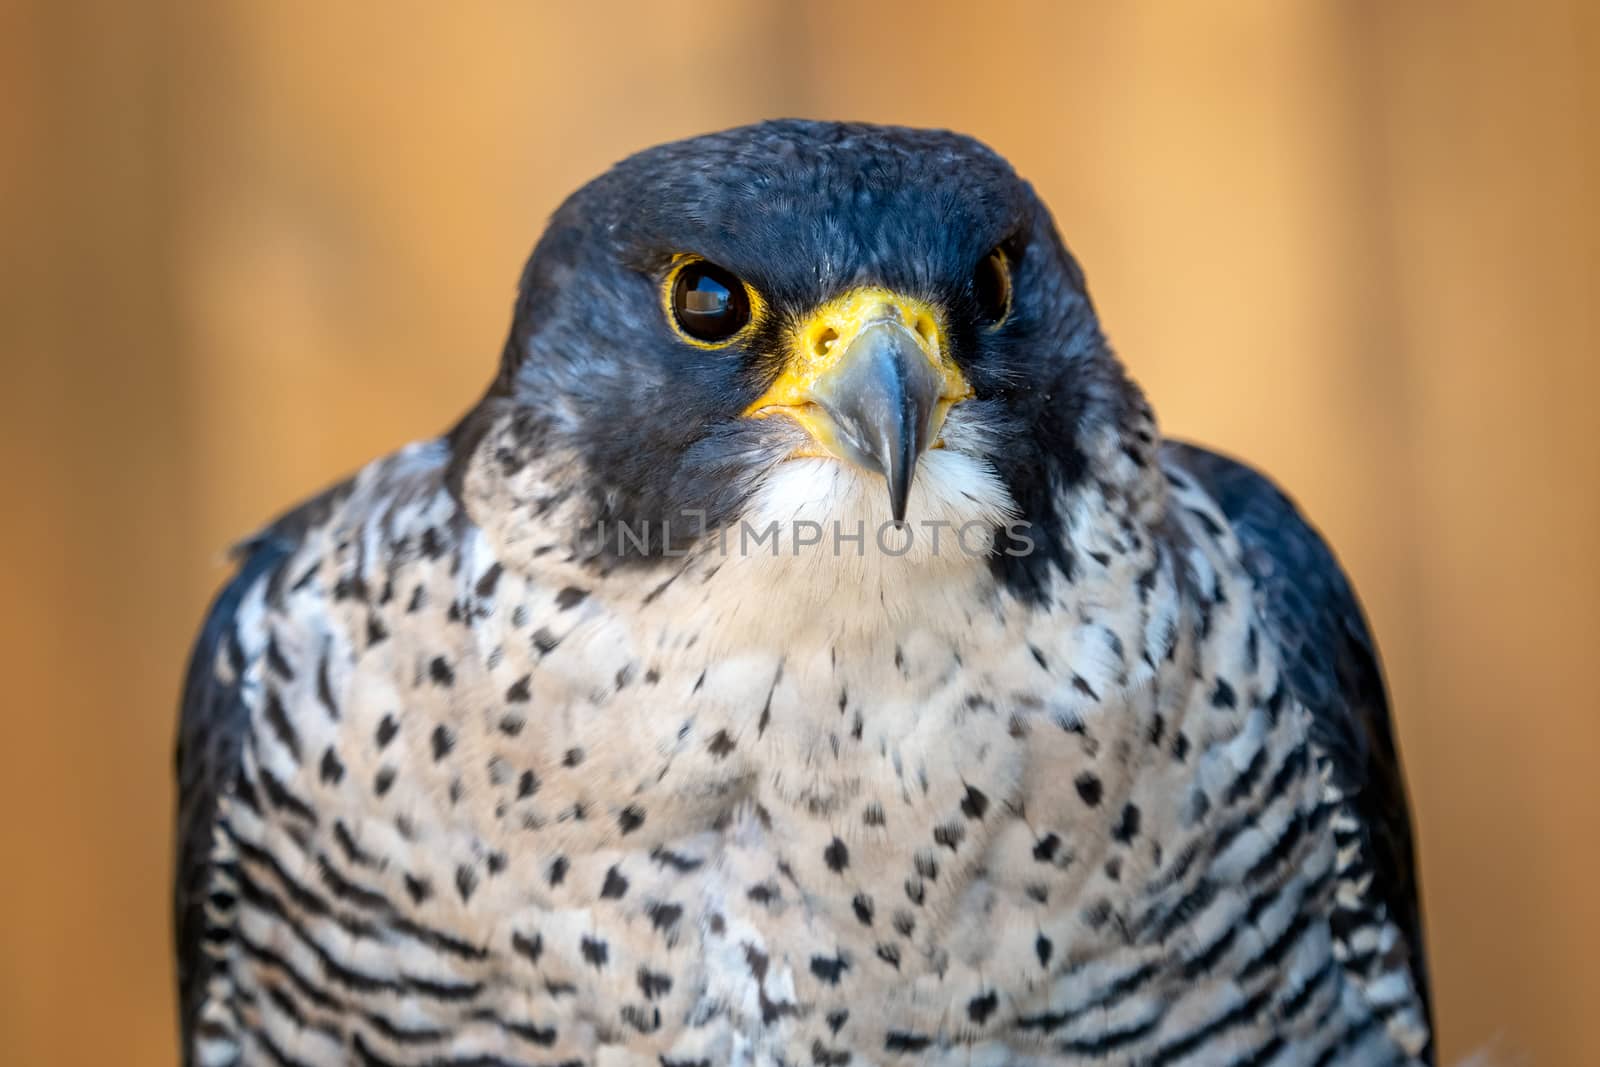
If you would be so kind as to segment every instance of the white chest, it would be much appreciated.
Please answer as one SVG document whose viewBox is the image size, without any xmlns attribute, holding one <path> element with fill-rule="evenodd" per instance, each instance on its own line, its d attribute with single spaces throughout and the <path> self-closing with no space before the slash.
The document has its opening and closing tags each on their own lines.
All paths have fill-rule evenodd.
<svg viewBox="0 0 1600 1067">
<path fill-rule="evenodd" d="M 240 913 L 245 941 L 263 951 L 246 967 L 270 1029 L 275 960 L 326 983 L 343 1009 L 291 1037 L 307 1061 L 336 1060 L 357 1037 L 390 1063 L 448 1033 L 452 1055 L 495 1054 L 514 1062 L 559 1062 L 604 1050 L 685 1063 L 844 1050 L 1017 1063 L 1113 1026 L 1146 1027 L 1152 1044 L 1171 1006 L 1221 1004 L 1238 989 L 1226 975 L 1185 981 L 1185 964 L 1245 914 L 1249 895 L 1195 897 L 1204 864 L 1174 873 L 1187 849 L 1216 829 L 1195 798 L 1222 797 L 1254 763 L 1278 767 L 1298 736 L 1288 716 L 1270 729 L 1259 708 L 1273 682 L 1271 663 L 1243 663 L 1250 615 L 1240 598 L 1211 612 L 1202 638 L 1178 607 L 1170 561 L 1136 553 L 1114 559 L 1104 580 L 1128 588 L 1153 567 L 1148 596 L 1080 597 L 1069 610 L 959 596 L 963 614 L 881 628 L 881 635 L 799 626 L 790 642 L 741 641 L 724 605 L 685 577 L 659 590 L 611 580 L 598 590 L 503 572 L 468 552 L 400 567 L 359 595 L 336 596 L 338 563 L 256 624 L 291 670 L 259 666 L 257 724 L 246 766 L 259 798 L 230 818 L 258 893 Z M 1264 852 L 1269 831 L 1316 801 L 1309 785 L 1259 802 Z M 1311 838 L 1291 857 L 1313 880 L 1331 847 Z"/>
</svg>

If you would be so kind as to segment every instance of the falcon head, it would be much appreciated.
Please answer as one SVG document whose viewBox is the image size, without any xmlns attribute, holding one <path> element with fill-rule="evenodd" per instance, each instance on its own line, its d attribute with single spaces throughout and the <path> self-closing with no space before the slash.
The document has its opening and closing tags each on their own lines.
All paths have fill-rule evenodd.
<svg viewBox="0 0 1600 1067">
<path fill-rule="evenodd" d="M 930 521 L 1025 524 L 1035 559 L 993 552 L 989 564 L 1016 580 L 1067 552 L 1061 493 L 1094 473 L 1095 439 L 1115 439 L 1139 402 L 1103 340 L 1079 270 L 1031 187 L 997 154 L 969 137 L 943 131 L 806 121 L 775 121 L 655 147 L 625 160 L 575 193 L 557 210 L 525 269 L 499 375 L 481 404 L 453 435 L 458 464 L 499 462 L 507 476 L 541 456 L 540 489 L 511 493 L 525 508 L 580 501 L 584 525 L 633 531 L 627 540 L 606 535 L 597 553 L 613 564 L 657 564 L 680 544 L 742 520 L 866 520 L 868 524 Z M 480 513 L 505 487 L 498 473 L 475 506 Z"/>
</svg>

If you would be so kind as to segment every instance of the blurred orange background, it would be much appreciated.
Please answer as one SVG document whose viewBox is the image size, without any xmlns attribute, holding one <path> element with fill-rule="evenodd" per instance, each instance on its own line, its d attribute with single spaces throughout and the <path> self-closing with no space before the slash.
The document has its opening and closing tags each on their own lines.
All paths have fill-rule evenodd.
<svg viewBox="0 0 1600 1067">
<path fill-rule="evenodd" d="M 1385 651 L 1416 811 L 1444 1062 L 1488 1045 L 1508 1064 L 1600 1064 L 1600 703 L 1593 666 L 1600 651 L 1600 276 L 1600 7 L 1582 3 L 1247 2 L 1214 4 L 732 3 L 109 3 L 12 0 L 0 9 L 0 304 L 5 522 L 0 523 L 5 726 L 0 755 L 0 1059 L 19 1064 L 172 1064 L 175 1046 L 168 925 L 170 746 L 182 662 L 229 542 L 277 510 L 378 453 L 446 427 L 492 375 L 521 262 L 561 196 L 623 154 L 661 140 L 788 113 L 948 126 L 982 136 L 1036 183 L 1084 266 L 1111 336 L 1172 432 L 1254 459 L 1292 488 L 1353 570 Z"/>
</svg>

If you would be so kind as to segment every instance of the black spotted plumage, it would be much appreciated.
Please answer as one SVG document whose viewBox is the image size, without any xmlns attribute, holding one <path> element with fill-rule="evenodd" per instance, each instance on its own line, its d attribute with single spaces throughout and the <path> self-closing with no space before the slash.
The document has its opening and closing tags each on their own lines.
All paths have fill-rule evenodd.
<svg viewBox="0 0 1600 1067">
<path fill-rule="evenodd" d="M 1151 409 L 1110 351 L 1077 266 L 1036 194 L 992 150 L 956 133 L 783 120 L 649 149 L 585 186 L 558 210 L 525 269 L 498 375 L 453 431 L 384 456 L 247 542 L 196 643 L 180 714 L 175 915 L 184 1062 L 211 1065 L 661 1063 L 1073 1064 L 1294 1061 L 1334 1065 L 1431 1063 L 1426 979 L 1405 799 L 1375 649 L 1350 589 L 1325 545 L 1266 480 L 1230 460 L 1161 441 Z M 750 315 L 748 328 L 682 331 L 673 271 L 699 259 Z M 860 522 L 857 541 L 798 541 L 800 523 Z M 742 542 L 741 525 L 778 516 L 792 524 L 787 542 Z M 944 554 L 915 538 L 932 515 L 946 523 Z M 874 536 L 886 529 L 912 535 L 899 555 Z M 848 388 L 813 389 L 843 365 Z M 605 537 L 642 524 L 631 546 Z M 976 552 L 953 531 L 985 533 Z"/>
</svg>

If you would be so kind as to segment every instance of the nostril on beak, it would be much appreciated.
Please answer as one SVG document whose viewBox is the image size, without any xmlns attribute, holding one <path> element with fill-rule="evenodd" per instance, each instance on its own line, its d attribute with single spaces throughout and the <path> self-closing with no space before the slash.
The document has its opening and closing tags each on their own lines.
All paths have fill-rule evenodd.
<svg viewBox="0 0 1600 1067">
<path fill-rule="evenodd" d="M 838 363 L 815 390 L 814 400 L 829 413 L 835 429 L 837 452 L 866 470 L 885 475 L 894 520 L 903 521 L 918 457 L 928 448 L 932 416 L 938 403 L 941 384 L 937 371 L 924 353 L 911 329 L 896 317 L 872 321 L 849 342 Z"/>
</svg>

